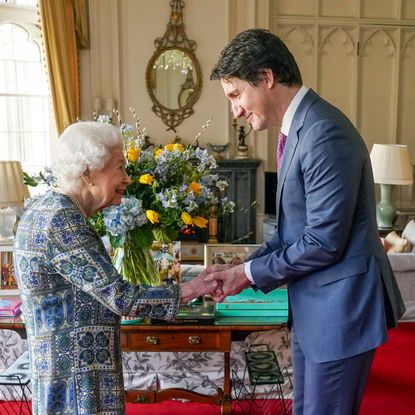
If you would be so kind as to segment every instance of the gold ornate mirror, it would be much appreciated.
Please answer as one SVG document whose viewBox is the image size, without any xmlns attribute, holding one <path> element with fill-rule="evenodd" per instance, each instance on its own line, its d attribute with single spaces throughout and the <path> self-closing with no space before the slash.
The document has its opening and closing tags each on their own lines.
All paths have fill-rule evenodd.
<svg viewBox="0 0 415 415">
<path fill-rule="evenodd" d="M 155 40 L 156 49 L 147 66 L 146 75 L 147 90 L 153 103 L 152 110 L 170 128 L 166 130 L 173 130 L 187 118 L 194 113 L 193 107 L 200 95 L 202 86 L 202 77 L 200 67 L 195 55 L 196 43 L 188 39 L 184 30 L 183 16 L 184 0 L 179 0 L 170 0 L 171 13 L 166 32 L 163 37 Z"/>
</svg>

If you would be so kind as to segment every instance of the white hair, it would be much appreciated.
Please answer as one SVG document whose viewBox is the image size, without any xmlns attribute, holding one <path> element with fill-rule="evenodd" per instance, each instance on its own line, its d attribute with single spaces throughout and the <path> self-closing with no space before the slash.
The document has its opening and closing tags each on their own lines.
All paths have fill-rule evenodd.
<svg viewBox="0 0 415 415">
<path fill-rule="evenodd" d="M 57 153 L 53 168 L 53 172 L 57 179 L 58 184 L 60 188 L 66 191 L 76 191 L 80 189 L 82 185 L 82 175 L 88 171 L 98 171 L 103 169 L 111 156 L 111 149 L 123 144 L 123 138 L 119 129 L 108 123 L 94 122 L 77 122 L 67 127 L 58 140 Z"/>
</svg>

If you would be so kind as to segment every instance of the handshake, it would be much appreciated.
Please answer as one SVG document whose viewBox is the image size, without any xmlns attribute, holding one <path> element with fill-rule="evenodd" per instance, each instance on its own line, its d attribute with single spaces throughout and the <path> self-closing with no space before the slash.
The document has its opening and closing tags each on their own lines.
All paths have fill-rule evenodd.
<svg viewBox="0 0 415 415">
<path fill-rule="evenodd" d="M 215 302 L 222 302 L 226 296 L 238 294 L 243 289 L 248 287 L 250 283 L 245 273 L 244 264 L 237 265 L 229 264 L 216 264 L 207 268 L 196 277 L 189 281 L 181 284 L 181 303 L 186 303 L 194 298 L 209 294 L 211 295 Z"/>
</svg>

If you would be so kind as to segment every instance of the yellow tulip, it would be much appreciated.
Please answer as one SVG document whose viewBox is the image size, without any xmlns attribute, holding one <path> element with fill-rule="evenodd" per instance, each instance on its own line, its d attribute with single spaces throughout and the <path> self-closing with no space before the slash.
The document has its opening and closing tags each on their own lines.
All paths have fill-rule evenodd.
<svg viewBox="0 0 415 415">
<path fill-rule="evenodd" d="M 127 151 L 127 160 L 130 162 L 136 162 L 138 158 L 140 153 L 139 149 L 133 147 L 129 147 Z"/>
<path fill-rule="evenodd" d="M 179 152 L 183 152 L 184 150 L 184 146 L 182 144 L 178 143 L 176 143 L 175 145 L 174 143 L 173 149 L 179 151 Z"/>
<path fill-rule="evenodd" d="M 191 182 L 189 186 L 188 190 L 194 192 L 192 193 L 198 194 L 200 193 L 202 188 L 200 184 L 196 182 Z"/>
<path fill-rule="evenodd" d="M 193 218 L 193 222 L 197 227 L 202 228 L 206 228 L 208 223 L 208 220 L 202 217 L 198 216 L 197 216 Z"/>
<path fill-rule="evenodd" d="M 158 149 L 154 152 L 154 155 L 156 159 L 157 159 L 163 151 L 164 150 L 160 148 Z"/>
<path fill-rule="evenodd" d="M 182 144 L 178 143 L 172 143 L 168 144 L 163 148 L 171 152 L 175 150 L 180 151 L 178 152 L 183 152 L 184 150 L 184 146 Z"/>
<path fill-rule="evenodd" d="M 159 221 L 159 214 L 155 211 L 151 210 L 147 210 L 146 212 L 146 216 L 147 218 L 152 224 L 160 222 Z"/>
<path fill-rule="evenodd" d="M 191 225 L 193 223 L 193 219 L 192 219 L 191 215 L 186 212 L 184 212 L 181 214 L 181 218 L 186 225 Z"/>
<path fill-rule="evenodd" d="M 139 182 L 143 184 L 151 185 L 154 179 L 154 177 L 152 175 L 147 173 L 148 174 L 141 175 L 139 179 Z"/>
</svg>

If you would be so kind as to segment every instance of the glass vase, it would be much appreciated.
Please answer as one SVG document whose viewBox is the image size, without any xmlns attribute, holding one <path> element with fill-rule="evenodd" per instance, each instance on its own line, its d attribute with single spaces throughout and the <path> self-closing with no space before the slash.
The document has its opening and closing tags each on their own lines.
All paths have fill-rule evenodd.
<svg viewBox="0 0 415 415">
<path fill-rule="evenodd" d="M 114 250 L 113 262 L 115 267 L 125 280 L 133 284 L 140 285 L 151 285 L 153 286 L 160 285 L 160 276 L 158 268 L 156 266 L 150 247 L 137 246 L 130 242 L 126 242 L 122 247 L 119 247 Z"/>
</svg>

